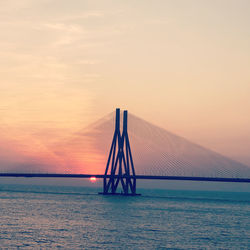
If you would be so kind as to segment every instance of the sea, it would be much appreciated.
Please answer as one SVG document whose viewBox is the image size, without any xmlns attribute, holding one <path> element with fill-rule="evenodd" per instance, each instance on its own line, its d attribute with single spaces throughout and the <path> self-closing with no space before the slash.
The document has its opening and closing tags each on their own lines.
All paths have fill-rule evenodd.
<svg viewBox="0 0 250 250">
<path fill-rule="evenodd" d="M 183 190 L 137 189 L 141 196 L 109 196 L 97 195 L 101 188 L 91 187 L 51 186 L 45 185 L 26 185 L 0 184 L 0 249 L 109 249 L 250 249 L 250 193 L 242 192 L 197 191 Z"/>
</svg>

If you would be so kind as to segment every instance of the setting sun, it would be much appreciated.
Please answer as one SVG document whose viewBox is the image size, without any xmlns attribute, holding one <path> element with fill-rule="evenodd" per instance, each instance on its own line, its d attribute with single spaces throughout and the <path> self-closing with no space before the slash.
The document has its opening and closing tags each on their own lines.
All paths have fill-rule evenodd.
<svg viewBox="0 0 250 250">
<path fill-rule="evenodd" d="M 96 183 L 96 177 L 90 177 L 90 182 L 94 183 L 95 181 Z"/>
</svg>

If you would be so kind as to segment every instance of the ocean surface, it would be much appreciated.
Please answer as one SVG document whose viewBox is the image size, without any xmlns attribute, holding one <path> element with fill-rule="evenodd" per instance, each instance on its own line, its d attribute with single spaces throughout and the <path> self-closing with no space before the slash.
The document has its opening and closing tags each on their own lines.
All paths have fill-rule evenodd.
<svg viewBox="0 0 250 250">
<path fill-rule="evenodd" d="M 29 186 L 21 185 L 8 185 L 0 184 L 0 248 L 17 249 L 49 249 L 53 248 L 72 249 L 164 249 L 168 248 L 181 249 L 250 249 L 250 193 L 242 193 L 199 191 L 148 190 L 144 189 L 137 190 L 144 195 L 135 197 L 103 196 L 97 194 L 100 189 L 83 187 L 44 186 L 34 185 Z"/>
</svg>

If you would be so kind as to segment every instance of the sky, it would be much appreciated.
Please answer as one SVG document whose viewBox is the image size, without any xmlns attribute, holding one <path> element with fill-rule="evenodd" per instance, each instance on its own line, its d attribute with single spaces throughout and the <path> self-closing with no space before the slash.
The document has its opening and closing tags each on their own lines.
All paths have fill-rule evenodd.
<svg viewBox="0 0 250 250">
<path fill-rule="evenodd" d="M 48 164 L 56 171 L 64 156 L 62 151 L 60 157 L 51 151 L 51 146 L 73 135 L 85 127 L 119 107 L 172 132 L 213 150 L 250 166 L 250 43 L 250 2 L 246 0 L 188 0 L 123 1 L 47 0 L 0 0 L 0 138 L 0 162 L 5 171 L 11 165 L 25 164 L 26 169 L 39 159 L 40 164 Z"/>
</svg>

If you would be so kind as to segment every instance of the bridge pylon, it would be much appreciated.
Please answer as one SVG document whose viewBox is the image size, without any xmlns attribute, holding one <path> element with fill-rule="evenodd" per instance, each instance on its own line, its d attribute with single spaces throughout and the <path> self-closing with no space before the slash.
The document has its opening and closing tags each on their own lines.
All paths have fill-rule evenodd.
<svg viewBox="0 0 250 250">
<path fill-rule="evenodd" d="M 111 147 L 109 154 L 103 181 L 103 192 L 100 194 L 109 195 L 113 195 L 117 194 L 126 195 L 136 195 L 136 185 L 135 170 L 132 155 L 128 134 L 127 128 L 128 116 L 128 112 L 125 110 L 123 114 L 123 130 L 121 135 L 120 128 L 120 109 L 116 109 L 115 129 L 112 142 Z"/>
</svg>

